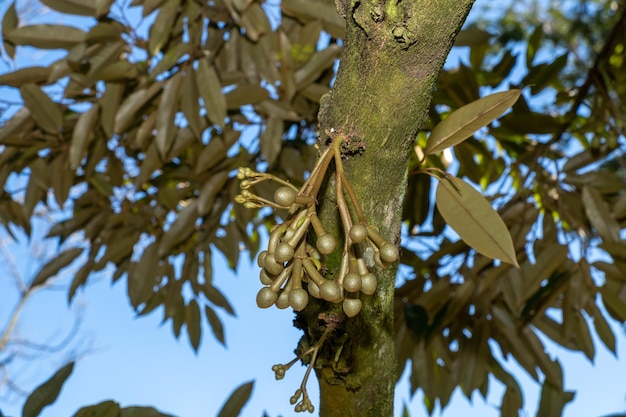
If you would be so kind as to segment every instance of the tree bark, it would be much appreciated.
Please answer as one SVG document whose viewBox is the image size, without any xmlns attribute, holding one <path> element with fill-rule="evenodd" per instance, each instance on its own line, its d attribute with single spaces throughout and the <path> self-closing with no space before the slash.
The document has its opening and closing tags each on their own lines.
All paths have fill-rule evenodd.
<svg viewBox="0 0 626 417">
<path fill-rule="evenodd" d="M 362 205 L 369 223 L 379 228 L 383 237 L 395 244 L 399 244 L 402 208 L 409 160 L 417 133 L 427 115 L 434 86 L 457 33 L 475 0 L 426 0 L 422 1 L 336 0 L 339 13 L 347 20 L 345 46 L 333 90 L 322 98 L 319 116 L 320 142 L 323 147 L 328 139 L 324 132 L 332 130 L 344 135 L 349 149 L 365 151 L 346 156 L 345 167 L 349 179 Z M 370 416 L 381 417 L 393 415 L 394 390 L 397 377 L 393 325 L 394 281 L 398 264 L 390 269 L 374 271 L 378 278 L 378 289 L 373 296 L 361 296 L 363 308 L 359 316 L 342 322 L 341 337 L 336 335 L 320 352 L 316 366 L 320 387 L 320 417 Z M 331 181 L 321 201 L 320 215 L 329 230 L 339 231 Z M 303 317 L 310 337 L 321 334 L 320 310 L 307 312 Z M 327 269 L 331 271 L 338 269 L 340 258 L 328 259 Z M 365 252 L 369 268 L 373 270 L 372 253 Z"/>
</svg>

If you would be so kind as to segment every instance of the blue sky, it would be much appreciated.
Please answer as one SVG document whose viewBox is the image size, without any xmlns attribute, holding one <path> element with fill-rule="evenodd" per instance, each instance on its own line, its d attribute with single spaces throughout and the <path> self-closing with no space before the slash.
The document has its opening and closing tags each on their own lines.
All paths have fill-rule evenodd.
<svg viewBox="0 0 626 417">
<path fill-rule="evenodd" d="M 282 381 L 275 381 L 271 365 L 291 361 L 300 333 L 290 325 L 294 315 L 290 311 L 258 310 L 254 300 L 259 287 L 257 267 L 243 258 L 236 275 L 229 270 L 221 256 L 215 256 L 215 283 L 231 300 L 237 312 L 237 319 L 222 315 L 226 329 L 227 349 L 216 342 L 207 325 L 199 353 L 194 355 L 183 330 L 180 340 L 174 339 L 169 322 L 162 326 L 160 309 L 147 317 L 136 318 L 127 300 L 124 279 L 112 286 L 107 273 L 96 275 L 68 308 L 65 288 L 71 278 L 71 267 L 60 276 L 55 287 L 35 294 L 26 306 L 18 327 L 19 335 L 40 343 L 55 344 L 65 337 L 80 316 L 80 329 L 65 349 L 35 362 L 26 362 L 11 368 L 12 376 L 25 390 L 30 390 L 47 378 L 68 359 L 79 357 L 78 363 L 55 404 L 45 409 L 42 417 L 70 417 L 79 407 L 111 399 L 124 405 L 150 405 L 180 417 L 215 415 L 231 391 L 243 382 L 256 379 L 253 396 L 241 416 L 262 416 L 265 409 L 270 417 L 296 415 L 288 400 L 300 383 L 306 368 L 294 366 Z M 626 409 L 626 363 L 615 358 L 598 341 L 594 334 L 597 350 L 595 367 L 580 354 L 568 352 L 547 342 L 551 353 L 559 355 L 564 368 L 566 389 L 577 390 L 576 400 L 565 409 L 565 417 L 599 416 Z M 22 238 L 18 243 L 9 241 L 4 231 L 0 231 L 0 243 L 14 258 L 21 275 L 26 278 L 33 276 L 39 265 L 33 255 L 52 250 L 40 241 L 44 230 L 39 228 L 31 243 Z M 443 416 L 497 416 L 502 387 L 492 380 L 487 402 L 475 394 L 470 404 L 458 391 L 444 412 Z M 0 254 L 0 329 L 4 324 L 17 298 L 9 264 Z M 396 392 L 396 415 L 400 415 L 403 403 L 408 402 L 411 416 L 426 416 L 420 392 L 410 399 L 406 373 Z M 514 364 L 509 364 L 524 387 L 525 415 L 534 416 L 538 402 L 538 387 Z M 0 409 L 7 416 L 19 416 L 24 397 L 7 396 L 0 390 Z M 618 359 L 626 355 L 624 331 L 613 324 L 618 340 Z M 314 405 L 318 404 L 317 383 L 313 377 L 308 386 Z M 0 0 L 0 14 L 4 14 L 9 2 Z M 0 63 L 0 73 L 9 70 Z"/>
</svg>

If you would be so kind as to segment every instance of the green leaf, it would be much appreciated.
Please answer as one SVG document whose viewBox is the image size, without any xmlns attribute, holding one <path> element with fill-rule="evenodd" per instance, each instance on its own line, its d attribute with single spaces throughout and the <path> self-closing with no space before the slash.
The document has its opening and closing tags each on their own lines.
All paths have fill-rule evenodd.
<svg viewBox="0 0 626 417">
<path fill-rule="evenodd" d="M 596 332 L 606 347 L 617 357 L 616 348 L 616 339 L 612 329 L 604 317 L 601 311 L 593 304 L 594 309 L 593 313 L 593 322 Z"/>
<path fill-rule="evenodd" d="M 167 2 L 160 7 L 158 14 L 150 30 L 148 41 L 148 51 L 151 56 L 157 55 L 165 45 L 172 34 L 171 31 L 172 26 L 176 20 L 180 3 L 181 0 L 167 0 Z"/>
<path fill-rule="evenodd" d="M 249 104 L 257 104 L 269 98 L 269 92 L 261 86 L 254 84 L 242 84 L 244 85 L 239 85 L 234 89 L 225 95 L 226 105 L 227 109 L 231 110 L 235 110 L 244 105 Z"/>
<path fill-rule="evenodd" d="M 198 218 L 198 214 L 197 209 L 198 203 L 197 199 L 194 199 L 189 202 L 187 206 L 178 213 L 178 217 L 166 232 L 162 236 L 159 244 L 158 255 L 159 258 L 169 255 L 173 248 L 187 238 L 196 228 L 195 223 Z"/>
<path fill-rule="evenodd" d="M 129 297 L 131 305 L 136 308 L 142 303 L 149 299 L 153 293 L 153 289 L 156 282 L 154 274 L 154 266 L 158 264 L 159 260 L 157 256 L 158 245 L 156 241 L 145 248 L 138 262 L 132 264 L 127 277 L 127 293 Z"/>
<path fill-rule="evenodd" d="M 608 285 L 613 281 L 607 281 L 600 289 L 601 294 L 603 303 L 610 314 L 617 320 L 622 321 L 626 321 L 626 302 L 620 294 L 616 294 L 616 292 L 612 285 Z"/>
<path fill-rule="evenodd" d="M 603 239 L 610 242 L 619 242 L 620 238 L 619 237 L 620 227 L 616 220 L 612 218 L 608 205 L 602 198 L 599 192 L 595 189 L 587 186 L 583 186 L 582 193 L 582 202 L 589 221 Z"/>
<path fill-rule="evenodd" d="M 210 282 L 205 282 L 202 286 L 202 290 L 205 295 L 209 301 L 215 305 L 223 308 L 230 314 L 234 316 L 235 314 L 234 310 L 230 304 L 225 296 L 215 287 Z M 207 269 L 205 266 L 205 281 Z"/>
<path fill-rule="evenodd" d="M 225 338 L 223 326 L 221 321 L 218 316 L 213 309 L 206 305 L 205 308 L 205 315 L 211 328 L 213 333 L 218 340 L 225 346 Z"/>
<path fill-rule="evenodd" d="M 29 396 L 24 404 L 22 411 L 22 417 L 37 417 L 45 407 L 55 402 L 61 390 L 63 385 L 72 372 L 74 366 L 74 362 L 70 362 L 59 370 L 49 379 L 41 385 L 36 388 Z"/>
<path fill-rule="evenodd" d="M 182 79 L 179 71 L 165 85 L 165 89 L 161 97 L 158 108 L 156 124 L 157 134 L 155 140 L 156 145 L 163 159 L 165 159 L 171 144 L 169 141 L 172 131 L 178 128 L 174 123 L 174 118 L 177 111 L 180 93 L 180 87 Z"/>
<path fill-rule="evenodd" d="M 40 0 L 42 3 L 50 8 L 59 12 L 72 15 L 86 16 L 93 17 L 95 13 L 94 0 Z"/>
<path fill-rule="evenodd" d="M 539 24 L 535 28 L 528 40 L 526 54 L 526 63 L 527 67 L 531 67 L 537 52 L 541 45 L 541 41 L 544 36 L 543 25 Z"/>
<path fill-rule="evenodd" d="M 115 1 L 116 0 L 95 0 L 95 17 L 100 17 L 104 15 L 108 14 L 110 7 Z"/>
<path fill-rule="evenodd" d="M 33 66 L 31 67 L 24 68 L 11 72 L 0 75 L 0 85 L 8 85 L 14 87 L 18 87 L 24 84 L 29 83 L 39 84 L 47 81 L 51 71 L 50 67 Z"/>
<path fill-rule="evenodd" d="M 282 119 L 270 115 L 267 119 L 265 127 L 260 137 L 261 152 L 265 157 L 266 162 L 271 166 L 277 159 L 282 148 L 282 135 L 284 131 L 284 123 Z"/>
<path fill-rule="evenodd" d="M 63 252 L 45 265 L 38 273 L 33 280 L 29 287 L 33 288 L 42 285 L 51 277 L 56 275 L 59 271 L 67 266 L 71 263 L 83 252 L 83 248 L 73 248 Z"/>
<path fill-rule="evenodd" d="M 315 53 L 306 63 L 303 67 L 297 70 L 294 75 L 296 84 L 299 90 L 312 83 L 321 76 L 323 72 L 334 65 L 335 60 L 339 55 L 341 53 L 342 47 L 336 44 L 332 44 L 321 51 Z"/>
<path fill-rule="evenodd" d="M 198 88 L 195 76 L 195 72 L 189 70 L 184 73 L 182 82 L 181 109 L 188 123 L 189 127 L 196 138 L 201 139 L 203 130 L 206 126 L 206 122 L 203 123 L 200 117 L 200 109 Z"/>
<path fill-rule="evenodd" d="M 557 388 L 546 382 L 543 383 L 539 407 L 536 416 L 539 417 L 561 417 L 566 404 L 574 399 L 575 393 L 571 392 L 565 392 Z"/>
<path fill-rule="evenodd" d="M 483 255 L 509 263 L 519 268 L 516 258 L 516 254 L 510 234 L 504 222 L 481 193 L 462 180 L 454 177 L 449 176 L 439 182 L 436 194 L 436 205 L 447 224 L 457 232 L 463 241 Z"/>
<path fill-rule="evenodd" d="M 200 310 L 198 305 L 196 301 L 192 299 L 186 307 L 185 316 L 185 320 L 187 327 L 187 331 L 191 345 L 197 353 L 200 344 L 202 328 L 201 327 L 201 319 Z"/>
<path fill-rule="evenodd" d="M 213 209 L 213 205 L 218 194 L 226 183 L 228 179 L 228 175 L 227 171 L 221 171 L 212 175 L 202 187 L 198 199 L 198 215 L 203 216 L 209 213 Z"/>
<path fill-rule="evenodd" d="M 98 118 L 100 106 L 96 103 L 88 110 L 81 114 L 76 124 L 72 133 L 72 140 L 69 152 L 70 169 L 75 169 L 79 166 L 89 144 L 93 138 L 94 134 L 94 128 Z M 56 174 L 61 176 L 61 173 Z"/>
<path fill-rule="evenodd" d="M 513 105 L 517 100 L 521 94 L 521 90 L 517 89 L 496 93 L 482 98 L 464 106 L 455 111 L 451 114 L 434 128 L 429 137 L 424 152 L 427 154 L 433 154 L 455 145 L 463 141 L 475 133 L 476 131 L 490 123 Z"/>
<path fill-rule="evenodd" d="M 480 29 L 476 27 L 470 27 L 460 31 L 456 37 L 454 45 L 456 47 L 464 46 L 468 46 L 472 47 L 476 45 L 485 44 L 494 36 L 487 31 Z"/>
<path fill-rule="evenodd" d="M 247 402 L 251 394 L 254 384 L 254 380 L 249 382 L 245 383 L 235 389 L 222 407 L 217 417 L 238 417 L 242 409 Z"/>
<path fill-rule="evenodd" d="M 127 407 L 120 410 L 119 417 L 175 417 L 169 414 L 165 414 L 152 407 L 133 406 Z"/>
<path fill-rule="evenodd" d="M 196 82 L 199 90 L 200 96 L 203 100 L 207 118 L 213 123 L 223 127 L 227 112 L 227 105 L 226 99 L 221 90 L 222 86 L 214 67 L 209 63 L 208 59 L 200 59 L 198 62 L 198 67 L 195 72 Z"/>
<path fill-rule="evenodd" d="M 149 101 L 158 93 L 162 90 L 163 84 L 162 82 L 156 82 L 147 88 L 136 91 L 127 97 L 120 106 L 115 116 L 114 133 L 121 134 L 134 123 L 136 122 L 136 113 Z"/>
<path fill-rule="evenodd" d="M 2 20 L 2 37 L 4 38 L 3 43 L 5 50 L 11 59 L 13 59 L 15 55 L 15 46 L 13 43 L 6 41 L 7 34 L 17 28 L 19 21 L 19 19 L 16 12 L 15 1 L 13 1 L 7 10 Z"/>
<path fill-rule="evenodd" d="M 38 24 L 19 27 L 5 34 L 5 39 L 16 45 L 30 46 L 42 49 L 70 49 L 85 40 L 86 32 L 80 29 L 63 25 Z"/>
<path fill-rule="evenodd" d="M 83 407 L 76 412 L 73 417 L 119 417 L 121 409 L 120 410 L 119 404 L 111 400 L 108 400 L 92 406 Z"/>
<path fill-rule="evenodd" d="M 31 112 L 31 116 L 40 127 L 47 132 L 53 134 L 57 134 L 61 131 L 63 120 L 63 114 L 58 104 L 51 100 L 49 96 L 42 91 L 39 87 L 32 83 L 28 83 L 20 86 L 20 92 L 24 101 L 26 106 Z"/>
</svg>

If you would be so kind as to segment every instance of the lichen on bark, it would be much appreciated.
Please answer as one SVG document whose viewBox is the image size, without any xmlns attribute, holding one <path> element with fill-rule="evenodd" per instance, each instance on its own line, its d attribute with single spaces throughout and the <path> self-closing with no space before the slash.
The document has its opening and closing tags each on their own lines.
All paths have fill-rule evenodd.
<svg viewBox="0 0 626 417">
<path fill-rule="evenodd" d="M 345 45 L 333 90 L 322 99 L 319 117 L 320 145 L 325 147 L 329 138 L 325 133 L 331 130 L 343 134 L 349 142 L 346 146 L 360 150 L 346 156 L 344 166 L 369 222 L 379 228 L 385 238 L 395 244 L 399 244 L 402 208 L 409 160 L 417 133 L 427 114 L 435 82 L 456 36 L 474 0 L 387 1 L 377 0 L 361 1 L 337 0 L 338 11 L 346 20 Z M 356 317 L 342 321 L 334 335 L 320 353 L 315 369 L 320 383 L 320 416 L 392 416 L 395 383 L 397 375 L 394 348 L 393 306 L 396 265 L 389 270 L 376 269 L 379 290 L 372 296 L 363 296 L 363 311 Z M 324 323 L 320 318 L 340 311 L 340 306 L 336 311 L 326 303 L 313 304 L 300 315 L 298 321 L 305 331 L 305 338 L 311 345 L 321 333 Z M 328 181 L 320 197 L 320 216 L 328 231 L 341 235 L 332 181 Z M 326 266 L 330 275 L 339 268 L 340 257 L 329 257 Z M 374 268 L 370 253 L 369 267 Z"/>
</svg>

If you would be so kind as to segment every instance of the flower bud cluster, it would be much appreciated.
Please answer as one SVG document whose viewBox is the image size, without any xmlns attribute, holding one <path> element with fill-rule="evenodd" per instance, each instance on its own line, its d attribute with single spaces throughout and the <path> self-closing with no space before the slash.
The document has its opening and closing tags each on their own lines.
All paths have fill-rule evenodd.
<svg viewBox="0 0 626 417">
<path fill-rule="evenodd" d="M 299 189 L 287 182 L 270 174 L 256 172 L 249 168 L 240 168 L 237 176 L 240 180 L 241 193 L 234 200 L 248 208 L 258 208 L 267 206 L 288 211 L 284 222 L 271 228 L 267 249 L 260 252 L 256 262 L 261 269 L 260 280 L 263 285 L 256 298 L 257 305 L 261 308 L 267 308 L 273 305 L 281 309 L 289 307 L 299 312 L 308 306 L 310 296 L 332 303 L 342 303 L 342 309 L 347 317 L 355 317 L 362 309 L 361 293 L 368 296 L 375 294 L 378 279 L 368 268 L 363 256 L 367 247 L 372 249 L 374 263 L 381 268 L 386 268 L 399 259 L 398 249 L 382 237 L 374 226 L 367 223 L 359 202 L 344 172 L 341 151 L 341 146 L 345 139 L 342 135 L 334 135 L 332 143 L 321 156 L 304 185 Z M 335 196 L 343 233 L 341 263 L 338 270 L 331 276 L 324 272 L 325 257 L 334 253 L 339 246 L 337 237 L 325 230 L 317 214 L 317 196 L 332 160 L 335 166 Z M 335 327 L 327 323 L 323 336 L 310 348 L 287 364 L 277 364 L 272 367 L 277 379 L 282 379 L 289 368 L 304 356 L 312 355 L 300 387 L 290 399 L 297 412 L 313 412 L 314 408 L 306 390 L 306 382 L 315 364 L 317 355 L 328 335 Z M 279 184 L 271 201 L 261 197 L 250 191 L 254 185 L 269 179 Z"/>
<path fill-rule="evenodd" d="M 240 168 L 238 175 L 242 192 L 235 201 L 251 208 L 267 206 L 289 210 L 286 221 L 271 228 L 268 248 L 259 254 L 257 261 L 261 269 L 260 280 L 264 286 L 257 294 L 256 303 L 261 308 L 267 308 L 273 305 L 281 309 L 289 307 L 300 312 L 308 305 L 309 297 L 319 298 L 332 303 L 342 303 L 343 312 L 349 317 L 357 316 L 363 306 L 359 294 L 373 295 L 377 287 L 377 277 L 369 271 L 362 254 L 366 244 L 373 249 L 375 263 L 380 267 L 388 267 L 399 258 L 397 247 L 383 239 L 377 229 L 367 223 L 357 198 L 343 170 L 340 147 L 341 138 L 337 138 L 319 160 L 305 184 L 300 189 L 270 174 L 256 172 L 248 168 Z M 333 253 L 339 245 L 336 237 L 326 232 L 316 212 L 317 195 L 331 161 L 335 162 L 336 186 L 336 199 L 340 216 L 344 239 L 341 265 L 334 277 L 326 277 L 322 272 L 324 257 Z M 272 200 L 263 199 L 250 191 L 252 186 L 267 179 L 279 183 Z M 351 200 L 351 206 L 347 204 L 346 196 Z"/>
</svg>

